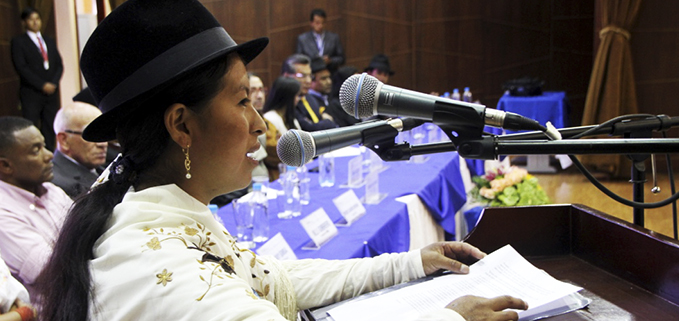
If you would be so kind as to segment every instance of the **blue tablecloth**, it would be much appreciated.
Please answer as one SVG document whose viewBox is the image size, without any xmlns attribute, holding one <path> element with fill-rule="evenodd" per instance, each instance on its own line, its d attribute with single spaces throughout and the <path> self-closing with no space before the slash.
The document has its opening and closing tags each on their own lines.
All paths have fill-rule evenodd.
<svg viewBox="0 0 679 321">
<path fill-rule="evenodd" d="M 423 163 L 399 162 L 389 162 L 383 164 L 389 168 L 379 174 L 379 185 L 380 193 L 388 193 L 387 197 L 376 205 L 366 205 L 366 214 L 348 227 L 338 227 L 338 235 L 325 244 L 318 250 L 302 250 L 303 246 L 311 241 L 299 222 L 299 220 L 322 206 L 333 222 L 339 222 L 343 218 L 331 200 L 348 190 L 339 186 L 346 185 L 349 157 L 335 158 L 336 176 L 336 185 L 330 188 L 321 188 L 318 182 L 318 173 L 310 173 L 311 202 L 303 207 L 302 216 L 293 219 L 283 220 L 277 218 L 278 204 L 274 199 L 269 205 L 271 237 L 280 231 L 299 259 L 306 258 L 344 259 L 350 258 L 374 256 L 378 254 L 408 251 L 410 242 L 410 227 L 408 213 L 406 204 L 396 201 L 397 197 L 414 193 L 418 195 L 434 217 L 448 233 L 455 234 L 455 213 L 467 202 L 459 166 L 459 158 L 456 152 L 429 155 L 429 160 Z M 236 231 L 232 207 L 230 204 L 221 208 L 218 213 L 231 233 Z M 353 189 L 359 199 L 365 194 L 365 187 Z M 280 183 L 272 182 L 270 187 L 281 190 Z M 312 162 L 308 167 L 313 168 L 316 162 Z"/>
<path fill-rule="evenodd" d="M 569 126 L 569 113 L 570 107 L 565 92 L 545 92 L 539 96 L 519 97 L 506 94 L 499 100 L 497 107 L 498 110 L 516 113 L 528 118 L 536 120 L 544 126 L 548 120 L 557 128 L 563 128 Z M 494 134 L 501 134 L 501 129 L 486 127 L 486 130 Z M 515 133 L 515 131 L 506 130 L 506 134 Z"/>
</svg>

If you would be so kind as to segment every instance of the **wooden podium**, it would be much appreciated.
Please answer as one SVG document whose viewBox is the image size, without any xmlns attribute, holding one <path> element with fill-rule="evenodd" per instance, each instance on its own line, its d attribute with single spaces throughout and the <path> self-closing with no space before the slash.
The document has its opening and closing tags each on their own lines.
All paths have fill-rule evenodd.
<svg viewBox="0 0 679 321">
<path fill-rule="evenodd" d="M 557 279 L 575 284 L 583 288 L 581 294 L 594 300 L 587 308 L 549 319 L 552 320 L 679 320 L 679 242 L 672 239 L 582 205 L 552 205 L 546 206 L 508 208 L 491 208 L 485 209 L 477 225 L 465 240 L 488 254 L 509 243 L 533 264 L 544 270 Z"/>
</svg>

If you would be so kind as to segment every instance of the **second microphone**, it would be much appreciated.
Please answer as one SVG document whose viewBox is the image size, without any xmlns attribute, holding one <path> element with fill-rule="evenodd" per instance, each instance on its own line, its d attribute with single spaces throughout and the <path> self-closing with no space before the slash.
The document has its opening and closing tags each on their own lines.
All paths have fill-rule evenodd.
<svg viewBox="0 0 679 321">
<path fill-rule="evenodd" d="M 307 132 L 293 129 L 289 131 L 280 138 L 277 144 L 277 153 L 282 162 L 291 166 L 300 166 L 308 162 L 318 155 L 342 148 L 348 146 L 356 144 L 363 144 L 366 139 L 366 131 L 370 129 L 374 129 L 382 127 L 395 130 L 393 133 L 394 138 L 399 131 L 406 131 L 421 125 L 425 121 L 408 118 L 404 119 L 396 119 L 365 122 L 350 126 L 326 130 L 311 132 Z"/>
</svg>

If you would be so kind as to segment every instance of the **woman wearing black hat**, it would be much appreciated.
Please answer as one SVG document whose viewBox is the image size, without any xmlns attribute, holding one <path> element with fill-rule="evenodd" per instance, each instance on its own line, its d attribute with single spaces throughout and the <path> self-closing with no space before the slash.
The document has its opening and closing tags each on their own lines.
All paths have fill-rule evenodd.
<svg viewBox="0 0 679 321">
<path fill-rule="evenodd" d="M 306 260 L 281 262 L 238 248 L 232 236 L 214 220 L 207 206 L 212 197 L 247 186 L 257 162 L 248 156 L 260 146 L 256 138 L 265 131 L 265 124 L 248 99 L 249 86 L 245 65 L 264 49 L 269 40 L 260 38 L 238 46 L 203 6 L 195 0 L 129 0 L 112 12 L 90 37 L 81 59 L 81 69 L 103 113 L 84 130 L 83 138 L 94 141 L 106 141 L 117 137 L 122 147 L 122 156 L 109 167 L 110 173 L 87 195 L 77 200 L 67 219 L 49 262 L 40 279 L 43 288 L 41 320 L 285 320 L 294 320 L 299 309 L 323 305 L 441 270 L 466 271 L 467 267 L 454 259 L 478 259 L 484 254 L 469 245 L 453 242 L 435 244 L 419 251 L 346 261 Z M 486 299 L 468 297 L 453 301 L 455 310 L 466 316 L 495 314 L 516 319 L 514 311 L 493 313 L 491 309 L 522 308 L 526 305 L 518 299 Z M 460 320 L 460 315 L 449 308 L 432 313 Z"/>
</svg>

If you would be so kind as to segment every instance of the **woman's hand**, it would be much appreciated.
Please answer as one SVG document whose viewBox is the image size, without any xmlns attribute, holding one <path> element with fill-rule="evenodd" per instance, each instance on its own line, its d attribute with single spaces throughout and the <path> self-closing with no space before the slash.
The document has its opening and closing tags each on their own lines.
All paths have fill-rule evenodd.
<svg viewBox="0 0 679 321">
<path fill-rule="evenodd" d="M 502 296 L 489 299 L 470 295 L 461 297 L 453 301 L 446 307 L 457 312 L 468 321 L 478 321 L 482 320 L 495 321 L 501 321 L 518 320 L 518 313 L 515 311 L 505 311 L 505 309 L 517 309 L 526 310 L 528 307 L 527 303 L 520 299 L 509 296 Z"/>
<path fill-rule="evenodd" d="M 421 249 L 421 254 L 423 266 L 426 275 L 430 275 L 440 270 L 448 270 L 452 272 L 465 274 L 469 272 L 469 267 L 461 262 L 472 263 L 486 256 L 486 254 L 475 247 L 463 242 L 440 242 L 431 244 Z"/>
</svg>

